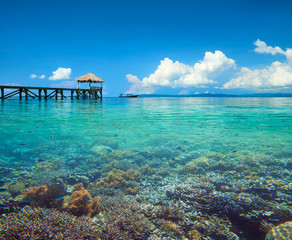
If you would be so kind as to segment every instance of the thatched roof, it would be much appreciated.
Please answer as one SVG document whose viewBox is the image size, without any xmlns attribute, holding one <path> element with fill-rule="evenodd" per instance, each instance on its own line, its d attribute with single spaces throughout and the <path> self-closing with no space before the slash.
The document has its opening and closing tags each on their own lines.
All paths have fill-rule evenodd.
<svg viewBox="0 0 292 240">
<path fill-rule="evenodd" d="M 98 77 L 91 73 L 88 73 L 76 79 L 76 81 L 81 82 L 90 82 L 99 83 L 103 83 L 104 81 L 104 80 Z"/>
</svg>

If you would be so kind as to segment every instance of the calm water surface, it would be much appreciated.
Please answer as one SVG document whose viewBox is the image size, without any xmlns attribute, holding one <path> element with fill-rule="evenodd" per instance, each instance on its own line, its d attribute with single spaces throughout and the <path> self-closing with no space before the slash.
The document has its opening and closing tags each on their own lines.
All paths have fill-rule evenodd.
<svg viewBox="0 0 292 240">
<path fill-rule="evenodd" d="M 196 151 L 207 152 L 215 151 L 221 153 L 246 150 L 254 152 L 266 151 L 268 147 L 271 155 L 283 151 L 287 154 L 292 154 L 292 98 L 142 98 L 132 99 L 104 98 L 102 102 L 98 101 L 27 101 L 9 100 L 0 102 L 0 165 L 18 162 L 28 165 L 36 159 L 44 156 L 61 157 L 71 152 L 84 151 L 90 148 L 95 141 L 117 141 L 121 150 L 142 150 L 151 146 L 164 148 L 164 143 L 171 141 L 175 145 L 198 143 Z"/>
</svg>

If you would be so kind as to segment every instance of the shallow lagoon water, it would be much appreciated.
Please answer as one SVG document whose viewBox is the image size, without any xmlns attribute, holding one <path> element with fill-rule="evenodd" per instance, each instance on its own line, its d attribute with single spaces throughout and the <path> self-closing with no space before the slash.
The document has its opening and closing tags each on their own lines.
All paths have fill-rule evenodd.
<svg viewBox="0 0 292 240">
<path fill-rule="evenodd" d="M 0 138 L 1 144 L 0 148 L 1 160 L 8 159 L 12 162 L 18 161 L 27 164 L 39 156 L 34 153 L 34 149 L 40 149 L 48 144 L 55 145 L 56 149 L 52 149 L 51 155 L 60 147 L 64 153 L 75 147 L 81 150 L 89 146 L 97 139 L 108 139 L 118 141 L 120 149 L 136 149 L 140 150 L 150 145 L 161 146 L 168 141 L 177 141 L 179 146 L 184 141 L 186 145 L 190 142 L 200 143 L 203 152 L 214 151 L 215 146 L 217 152 L 246 150 L 255 152 L 270 149 L 271 153 L 283 151 L 292 154 L 291 144 L 292 140 L 292 98 L 144 98 L 130 99 L 104 98 L 102 102 L 98 101 L 30 101 L 2 101 L 0 107 Z M 23 159 L 18 158 L 23 154 Z"/>
<path fill-rule="evenodd" d="M 125 171 L 132 167 L 143 174 L 138 186 L 139 191 L 136 197 L 146 204 L 156 204 L 160 196 L 172 191 L 170 185 L 190 186 L 204 176 L 213 180 L 207 180 L 216 186 L 216 194 L 225 197 L 233 191 L 239 193 L 238 187 L 231 190 L 230 175 L 239 174 L 232 181 L 237 181 L 240 186 L 242 178 L 245 185 L 242 191 L 291 209 L 292 201 L 291 171 L 292 167 L 292 98 L 180 98 L 139 98 L 131 99 L 105 98 L 101 101 L 77 100 L 24 101 L 10 100 L 0 102 L 0 160 L 1 175 L 6 180 L 1 182 L 2 187 L 21 180 L 21 175 L 12 176 L 11 169 L 35 173 L 37 164 L 43 162 L 51 162 L 59 158 L 64 164 L 63 171 L 76 173 L 89 177 L 89 182 L 98 181 L 105 177 L 112 168 L 119 168 Z M 233 234 L 217 235 L 200 232 L 200 228 L 193 230 L 201 233 L 201 239 L 239 239 L 263 239 L 264 233 L 258 232 L 253 236 L 251 232 L 242 233 L 246 229 L 235 231 L 238 226 L 227 228 Z M 117 161 L 109 158 L 108 162 L 102 162 L 101 154 L 110 155 L 111 151 L 131 152 L 137 157 L 130 157 Z M 176 222 L 176 225 L 184 229 L 177 235 L 166 235 L 172 239 L 183 239 L 183 235 L 189 238 L 191 230 L 187 230 Z M 265 185 L 267 181 L 275 187 L 280 187 L 277 197 L 268 197 L 276 192 L 268 188 L 258 190 L 258 185 Z M 176 199 L 184 190 L 175 194 L 168 194 L 172 201 L 179 201 L 187 205 L 183 197 Z M 150 177 L 142 170 L 145 163 L 154 169 Z M 166 239 L 162 233 L 156 231 L 156 235 L 151 239 Z M 41 174 L 35 182 L 31 181 L 29 187 L 41 182 Z M 59 177 L 70 188 L 68 180 L 59 173 Z M 101 171 L 95 177 L 89 174 L 94 170 Z M 184 212 L 200 211 L 193 206 Z M 249 175 L 248 169 L 260 168 L 259 172 L 254 171 Z M 248 189 L 254 182 L 258 184 L 252 191 Z M 275 225 L 280 220 L 268 219 Z M 162 188 L 156 193 L 151 188 L 155 184 L 155 189 Z M 47 181 L 47 172 L 44 176 L 43 183 Z M 200 171 L 191 165 L 198 164 Z M 226 187 L 217 189 L 218 184 Z M 222 217 L 222 209 L 217 214 Z M 156 226 L 166 224 L 158 222 Z M 102 153 L 94 152 L 101 149 Z M 199 159 L 207 155 L 206 159 Z M 220 167 L 216 162 L 221 162 Z M 286 220 L 292 220 L 289 216 Z"/>
</svg>

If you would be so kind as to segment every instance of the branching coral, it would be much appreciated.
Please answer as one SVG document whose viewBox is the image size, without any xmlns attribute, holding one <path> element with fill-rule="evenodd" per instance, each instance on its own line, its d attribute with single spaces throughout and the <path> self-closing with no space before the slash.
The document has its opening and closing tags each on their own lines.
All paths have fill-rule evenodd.
<svg viewBox="0 0 292 240">
<path fill-rule="evenodd" d="M 176 204 L 167 204 L 159 207 L 156 211 L 156 215 L 159 219 L 160 218 L 167 220 L 171 220 L 176 221 L 183 220 L 183 212 L 181 207 L 180 207 Z"/>
<path fill-rule="evenodd" d="M 62 213 L 52 209 L 32 208 L 27 206 L 20 211 L 21 212 L 11 214 L 0 218 L 0 238 L 4 240 L 18 239 L 20 240 L 43 239 L 54 239 L 73 240 L 90 239 L 94 240 L 101 239 L 102 233 L 101 228 L 88 218 L 83 218 L 85 217 L 78 218 L 65 212 Z"/>
<path fill-rule="evenodd" d="M 146 239 L 149 234 L 152 227 L 151 223 L 144 217 L 138 204 L 134 201 L 129 199 L 123 198 L 110 198 L 103 203 L 103 208 L 105 215 L 105 221 L 106 223 L 104 232 L 105 231 L 107 235 L 111 239 Z"/>
<path fill-rule="evenodd" d="M 72 194 L 70 198 L 70 202 L 69 203 L 67 207 L 66 205 L 68 211 L 77 216 L 86 216 L 90 217 L 100 211 L 101 204 L 101 199 L 97 197 L 93 199 L 90 193 L 84 188 L 83 184 L 78 184 L 74 186 L 74 190 L 75 190 Z"/>
</svg>

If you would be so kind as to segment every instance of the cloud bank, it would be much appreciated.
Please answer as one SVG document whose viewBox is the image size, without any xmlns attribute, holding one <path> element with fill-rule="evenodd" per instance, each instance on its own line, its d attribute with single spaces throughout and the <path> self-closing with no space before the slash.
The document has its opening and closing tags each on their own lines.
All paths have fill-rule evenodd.
<svg viewBox="0 0 292 240">
<path fill-rule="evenodd" d="M 211 84 L 215 84 L 216 82 L 214 79 L 221 73 L 231 68 L 236 66 L 234 60 L 225 56 L 221 51 L 215 51 L 214 53 L 210 52 L 206 52 L 204 58 L 193 66 L 188 65 L 177 61 L 173 62 L 171 59 L 167 58 L 161 61 L 155 72 L 146 77 L 141 80 L 136 76 L 129 74 L 125 76 L 132 85 L 131 88 L 127 91 L 128 93 L 149 94 L 154 92 L 160 87 L 184 88 L 193 87 L 206 87 Z"/>
<path fill-rule="evenodd" d="M 263 69 L 258 69 L 252 70 L 246 67 L 242 67 L 239 73 L 237 78 L 233 78 L 228 82 L 223 85 L 222 89 L 234 89 L 238 88 L 259 91 L 278 91 L 284 89 L 289 89 L 292 85 L 292 49 L 286 49 L 286 52 L 279 47 L 273 47 L 269 46 L 264 42 L 258 39 L 255 43 L 256 47 L 254 51 L 258 53 L 273 54 L 271 55 L 280 54 L 286 56 L 286 62 L 281 62 L 277 61 L 268 66 Z"/>
<path fill-rule="evenodd" d="M 70 79 L 71 72 L 71 68 L 61 68 L 63 67 L 59 68 L 55 71 L 53 71 L 53 75 L 48 78 L 50 80 L 57 80 Z"/>
</svg>

